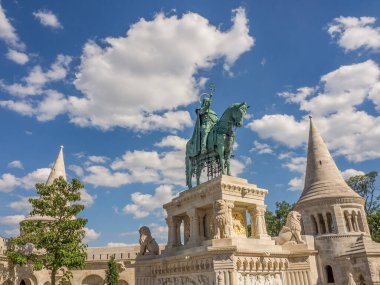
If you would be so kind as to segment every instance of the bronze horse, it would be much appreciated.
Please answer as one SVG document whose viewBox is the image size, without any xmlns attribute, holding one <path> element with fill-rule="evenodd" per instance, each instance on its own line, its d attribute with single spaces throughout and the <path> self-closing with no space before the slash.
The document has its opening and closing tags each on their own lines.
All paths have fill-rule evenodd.
<svg viewBox="0 0 380 285">
<path fill-rule="evenodd" d="M 202 157 L 211 157 L 219 163 L 221 174 L 231 175 L 230 162 L 233 148 L 234 138 L 235 140 L 234 128 L 242 126 L 244 117 L 247 112 L 249 107 L 244 101 L 243 103 L 237 103 L 233 104 L 226 109 L 221 117 L 213 127 L 208 135 L 207 142 L 207 154 L 198 154 L 195 156 L 190 156 L 190 140 L 186 146 L 186 182 L 189 189 L 192 188 L 192 175 L 196 176 L 197 184 L 198 186 L 200 183 L 200 177 L 202 169 L 206 166 L 207 162 L 202 162 Z"/>
</svg>

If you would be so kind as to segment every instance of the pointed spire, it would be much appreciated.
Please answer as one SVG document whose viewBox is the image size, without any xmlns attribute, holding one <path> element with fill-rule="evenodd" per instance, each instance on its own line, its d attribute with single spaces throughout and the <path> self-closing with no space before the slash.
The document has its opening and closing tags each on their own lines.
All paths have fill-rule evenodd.
<svg viewBox="0 0 380 285">
<path fill-rule="evenodd" d="M 308 147 L 306 172 L 304 189 L 298 203 L 308 200 L 324 198 L 339 197 L 361 197 L 349 187 L 344 180 L 341 173 L 337 167 L 326 145 L 314 124 L 311 116 L 309 116 L 310 120 L 310 126 Z"/>
<path fill-rule="evenodd" d="M 60 150 L 57 158 L 55 162 L 53 168 L 52 166 L 51 172 L 46 182 L 46 185 L 51 185 L 54 181 L 55 179 L 60 177 L 61 175 L 66 181 L 66 176 L 64 160 L 63 153 L 63 146 L 60 146 Z"/>
</svg>

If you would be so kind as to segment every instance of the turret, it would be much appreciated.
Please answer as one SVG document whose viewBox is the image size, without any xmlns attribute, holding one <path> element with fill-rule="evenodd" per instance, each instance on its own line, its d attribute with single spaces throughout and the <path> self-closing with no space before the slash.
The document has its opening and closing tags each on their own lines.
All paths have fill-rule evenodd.
<svg viewBox="0 0 380 285">
<path fill-rule="evenodd" d="M 364 199 L 350 188 L 344 180 L 337 166 L 321 136 L 314 124 L 310 115 L 310 126 L 307 159 L 307 163 L 304 189 L 296 205 L 296 210 L 302 214 L 303 225 L 305 234 L 317 236 L 324 235 L 336 234 L 340 235 L 353 234 L 359 235 L 363 233 L 369 236 L 369 230 L 364 209 Z"/>
<path fill-rule="evenodd" d="M 56 179 L 60 177 L 63 177 L 66 181 L 66 174 L 64 161 L 63 152 L 63 146 L 60 146 L 60 150 L 57 158 L 52 168 L 48 178 L 45 184 L 47 185 L 51 185 L 54 181 Z M 28 215 L 24 220 L 20 222 L 20 231 L 22 234 L 22 229 L 21 224 L 25 221 L 50 221 L 54 219 L 52 217 L 48 217 L 37 215 Z"/>
</svg>

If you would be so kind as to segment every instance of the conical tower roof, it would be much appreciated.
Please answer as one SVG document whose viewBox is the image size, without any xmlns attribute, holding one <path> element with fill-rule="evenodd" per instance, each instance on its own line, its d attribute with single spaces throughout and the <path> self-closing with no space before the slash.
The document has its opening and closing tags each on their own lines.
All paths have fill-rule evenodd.
<svg viewBox="0 0 380 285">
<path fill-rule="evenodd" d="M 60 146 L 60 150 L 57 158 L 52 168 L 49 176 L 46 182 L 46 185 L 51 185 L 54 181 L 55 179 L 60 177 L 61 175 L 66 181 L 66 176 L 64 160 L 63 155 L 63 146 Z M 25 221 L 50 221 L 54 220 L 54 218 L 37 215 L 28 215 L 21 223 Z"/>
<path fill-rule="evenodd" d="M 343 177 L 322 138 L 314 124 L 311 115 L 310 118 L 310 125 L 306 172 L 304 189 L 297 204 L 316 199 L 331 198 L 335 197 L 340 198 L 348 197 L 353 198 L 362 198 L 348 186 Z"/>
<path fill-rule="evenodd" d="M 46 185 L 51 185 L 54 181 L 55 179 L 60 177 L 61 175 L 66 181 L 66 176 L 64 160 L 63 155 L 63 146 L 60 146 L 60 150 L 57 158 L 55 162 L 53 168 L 52 166 L 51 172 L 46 182 Z"/>
</svg>

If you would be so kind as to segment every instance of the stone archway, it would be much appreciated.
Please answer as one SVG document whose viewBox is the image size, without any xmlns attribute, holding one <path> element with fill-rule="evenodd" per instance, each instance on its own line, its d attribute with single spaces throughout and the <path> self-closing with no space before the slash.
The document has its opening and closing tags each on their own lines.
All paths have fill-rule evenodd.
<svg viewBox="0 0 380 285">
<path fill-rule="evenodd" d="M 23 278 L 21 279 L 20 279 L 19 283 L 15 283 L 18 285 L 36 285 L 37 283 L 38 282 L 33 282 L 31 279 L 27 278 Z"/>
<path fill-rule="evenodd" d="M 100 285 L 104 284 L 104 282 L 103 278 L 98 275 L 90 275 L 83 279 L 82 284 L 83 285 Z"/>
<path fill-rule="evenodd" d="M 129 285 L 127 281 L 123 280 L 119 280 L 118 284 L 121 285 Z"/>
</svg>

